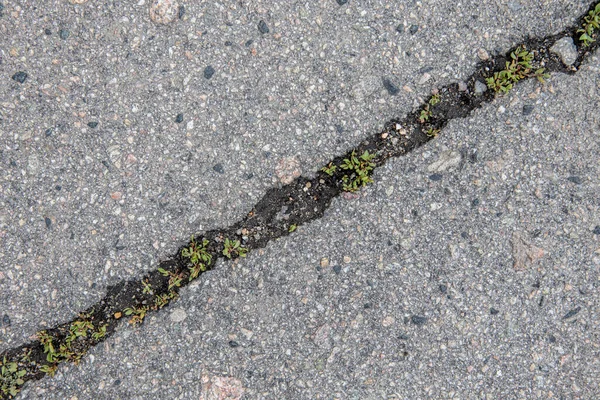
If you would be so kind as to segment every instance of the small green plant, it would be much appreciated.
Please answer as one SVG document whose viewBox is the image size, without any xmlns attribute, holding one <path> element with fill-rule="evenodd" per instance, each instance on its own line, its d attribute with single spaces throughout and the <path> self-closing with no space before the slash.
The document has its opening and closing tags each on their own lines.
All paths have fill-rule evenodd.
<svg viewBox="0 0 600 400">
<path fill-rule="evenodd" d="M 47 361 L 51 362 L 54 360 L 54 356 L 56 353 L 53 343 L 53 339 L 51 335 L 46 332 L 48 331 L 41 331 L 37 333 L 37 337 L 40 342 L 44 347 L 44 353 L 47 354 Z"/>
<path fill-rule="evenodd" d="M 142 280 L 143 289 L 142 292 L 144 294 L 152 294 L 152 289 L 151 284 L 148 283 L 147 278 L 146 280 Z"/>
<path fill-rule="evenodd" d="M 593 10 L 590 11 L 587 16 L 584 17 L 584 21 L 581 28 L 576 31 L 582 34 L 578 39 L 583 42 L 583 47 L 588 47 L 597 40 L 594 37 L 594 32 L 596 29 L 600 29 L 600 3 L 598 3 Z"/>
<path fill-rule="evenodd" d="M 107 324 L 105 324 L 100 327 L 99 327 L 97 331 L 92 333 L 92 338 L 96 341 L 98 341 L 105 337 L 106 335 Z"/>
<path fill-rule="evenodd" d="M 184 275 L 183 273 L 177 274 L 175 272 L 171 272 L 159 267 L 158 270 L 163 276 L 169 276 L 170 278 L 168 284 L 168 289 L 170 290 L 175 287 L 179 287 L 181 284 Z"/>
<path fill-rule="evenodd" d="M 290 233 L 294 232 L 297 228 L 297 225 L 295 224 L 293 224 L 289 226 L 288 231 Z"/>
<path fill-rule="evenodd" d="M 157 295 L 157 297 L 155 299 L 155 304 L 154 309 L 159 309 L 163 307 L 169 303 L 169 295 L 167 294 L 163 294 L 161 295 Z"/>
<path fill-rule="evenodd" d="M 125 314 L 129 316 L 131 316 L 131 318 L 129 322 L 132 326 L 138 323 L 142 323 L 149 308 L 150 307 L 144 306 L 141 307 L 127 308 L 124 309 Z"/>
<path fill-rule="evenodd" d="M 24 384 L 23 376 L 26 374 L 26 370 L 19 370 L 17 362 L 8 362 L 5 356 L 0 367 L 0 393 L 3 395 L 12 397 L 17 395 L 20 391 L 20 387 Z"/>
<path fill-rule="evenodd" d="M 433 94 L 427 103 L 420 112 L 419 117 L 419 122 L 423 124 L 424 123 L 430 119 L 433 115 L 431 108 L 436 105 L 441 101 L 441 98 L 439 94 Z"/>
<path fill-rule="evenodd" d="M 430 119 L 433 114 L 431 110 L 430 111 L 430 106 L 431 105 L 427 104 L 425 106 L 420 112 L 419 118 L 419 122 L 423 124 L 424 123 Z"/>
<path fill-rule="evenodd" d="M 432 106 L 434 106 L 438 104 L 441 100 L 441 98 L 439 94 L 435 94 L 433 95 L 432 95 L 428 103 Z"/>
<path fill-rule="evenodd" d="M 486 81 L 488 87 L 496 92 L 508 93 L 512 89 L 514 84 L 523 79 L 530 77 L 536 77 L 542 83 L 544 83 L 544 79 L 549 78 L 548 74 L 544 73 L 545 69 L 540 68 L 533 71 L 533 67 L 531 63 L 534 57 L 533 53 L 527 51 L 525 47 L 521 46 L 511 54 L 511 61 L 507 61 L 503 70 L 498 72 L 495 72 L 493 76 L 487 78 Z"/>
<path fill-rule="evenodd" d="M 207 270 L 207 265 L 211 263 L 212 256 L 208 253 L 207 248 L 209 242 L 207 239 L 203 239 L 201 245 L 192 237 L 189 247 L 182 249 L 182 256 L 188 259 L 189 279 L 190 281 L 198 277 L 200 273 Z"/>
<path fill-rule="evenodd" d="M 43 372 L 52 377 L 55 375 L 56 371 L 58 368 L 58 364 L 45 364 L 47 365 L 43 365 L 40 367 L 40 371 Z"/>
<path fill-rule="evenodd" d="M 21 362 L 26 363 L 31 362 L 31 357 L 32 350 L 30 349 L 25 349 L 24 352 L 21 357 Z"/>
<path fill-rule="evenodd" d="M 237 256 L 242 257 L 246 257 L 247 249 L 241 246 L 240 240 L 231 240 L 226 237 L 224 244 L 223 254 L 228 258 L 237 257 Z"/>
<path fill-rule="evenodd" d="M 95 326 L 89 321 L 82 320 L 77 320 L 72 323 L 70 327 L 69 332 L 65 340 L 68 346 L 75 340 L 80 337 L 87 337 L 87 331 L 89 330 L 93 331 Z"/>
<path fill-rule="evenodd" d="M 328 175 L 330 176 L 334 176 L 333 175 L 337 169 L 337 166 L 332 163 L 334 162 L 330 162 L 329 164 L 321 169 L 324 172 Z"/>
<path fill-rule="evenodd" d="M 433 128 L 429 128 L 426 132 L 427 136 L 432 137 L 437 137 L 440 131 L 440 129 Z"/>
<path fill-rule="evenodd" d="M 367 149 L 361 156 L 357 156 L 353 150 L 349 159 L 344 159 L 341 168 L 349 172 L 349 174 L 344 175 L 342 179 L 343 185 L 343 190 L 350 192 L 354 192 L 373 181 L 370 176 L 376 164 L 371 161 L 375 158 L 375 154 L 370 154 Z"/>
</svg>

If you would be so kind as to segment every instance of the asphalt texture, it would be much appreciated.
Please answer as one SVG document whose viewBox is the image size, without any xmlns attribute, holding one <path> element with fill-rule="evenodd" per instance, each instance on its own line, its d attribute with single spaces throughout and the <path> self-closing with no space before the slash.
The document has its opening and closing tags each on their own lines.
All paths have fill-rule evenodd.
<svg viewBox="0 0 600 400">
<path fill-rule="evenodd" d="M 545 86 L 529 80 L 466 118 L 452 121 L 431 143 L 376 170 L 375 183 L 358 194 L 336 199 L 324 217 L 234 263 L 222 263 L 181 292 L 181 298 L 137 327 L 122 324 L 115 335 L 88 353 L 79 366 L 62 364 L 55 377 L 25 385 L 20 398 L 221 398 L 228 393 L 234 398 L 594 398 L 600 396 L 599 277 L 600 259 L 600 116 L 600 59 L 595 55 L 587 59 L 575 75 L 553 74 Z M 466 79 L 480 59 L 504 52 L 529 36 L 549 36 L 573 24 L 590 2 L 547 1 L 543 5 L 524 2 L 348 2 L 342 5 L 332 0 L 317 5 L 224 2 L 189 4 L 166 26 L 150 21 L 147 2 L 21 4 L 4 1 L 0 26 L 0 161 L 2 166 L 0 208 L 0 351 L 24 344 L 38 331 L 69 320 L 104 296 L 108 285 L 141 275 L 169 256 L 194 233 L 229 225 L 244 216 L 269 188 L 280 183 L 282 163 L 291 164 L 307 176 L 393 119 L 414 110 L 437 87 Z"/>
</svg>

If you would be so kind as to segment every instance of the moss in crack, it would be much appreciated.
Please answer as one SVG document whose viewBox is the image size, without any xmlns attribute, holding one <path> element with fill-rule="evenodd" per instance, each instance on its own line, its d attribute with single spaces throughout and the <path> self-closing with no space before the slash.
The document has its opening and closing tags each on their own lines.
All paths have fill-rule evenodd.
<svg viewBox="0 0 600 400">
<path fill-rule="evenodd" d="M 371 177 L 372 172 L 376 164 L 372 162 L 375 157 L 375 154 L 370 154 L 368 150 L 367 150 L 361 155 L 357 157 L 355 151 L 352 152 L 349 158 L 344 159 L 340 168 L 349 172 L 342 177 L 343 190 L 349 192 L 355 192 L 373 181 Z"/>
<path fill-rule="evenodd" d="M 596 41 L 597 32 L 596 31 L 600 29 L 600 2 L 583 18 L 582 27 L 576 31 L 581 34 L 579 39 L 582 43 L 584 47 L 589 47 L 592 43 Z"/>
<path fill-rule="evenodd" d="M 512 89 L 514 84 L 523 79 L 531 77 L 536 77 L 542 84 L 549 75 L 545 73 L 545 68 L 540 68 L 534 69 L 532 62 L 534 58 L 534 54 L 526 49 L 525 46 L 521 46 L 510 54 L 511 60 L 506 62 L 503 70 L 494 73 L 494 75 L 485 79 L 488 87 L 498 93 L 507 93 Z"/>
</svg>

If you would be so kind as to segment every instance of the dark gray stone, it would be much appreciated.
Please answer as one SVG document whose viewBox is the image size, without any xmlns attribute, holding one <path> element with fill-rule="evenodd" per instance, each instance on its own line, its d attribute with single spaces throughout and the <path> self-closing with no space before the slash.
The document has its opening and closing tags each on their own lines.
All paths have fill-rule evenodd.
<svg viewBox="0 0 600 400">
<path fill-rule="evenodd" d="M 213 67 L 209 65 L 204 70 L 203 74 L 206 79 L 211 79 L 215 72 L 215 71 Z"/>
<path fill-rule="evenodd" d="M 383 78 L 383 85 L 390 95 L 395 95 L 399 93 L 399 88 L 395 85 L 393 84 L 391 80 L 387 78 Z"/>
<path fill-rule="evenodd" d="M 264 20 L 261 20 L 258 24 L 258 30 L 261 32 L 259 33 L 266 34 L 270 32 L 269 28 Z"/>
<path fill-rule="evenodd" d="M 19 83 L 24 83 L 28 76 L 28 74 L 27 73 L 23 71 L 19 71 L 12 76 L 12 79 Z"/>
</svg>

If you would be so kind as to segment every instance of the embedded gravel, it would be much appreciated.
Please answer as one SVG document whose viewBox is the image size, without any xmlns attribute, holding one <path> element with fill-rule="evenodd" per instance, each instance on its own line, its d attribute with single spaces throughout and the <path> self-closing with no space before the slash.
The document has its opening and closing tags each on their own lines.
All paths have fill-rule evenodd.
<svg viewBox="0 0 600 400">
<path fill-rule="evenodd" d="M 437 140 L 405 157 L 391 161 L 375 173 L 375 183 L 354 200 L 336 199 L 325 216 L 237 262 L 221 264 L 182 292 L 180 300 L 136 329 L 124 325 L 103 345 L 93 350 L 80 366 L 64 365 L 54 379 L 46 379 L 24 391 L 23 399 L 160 398 L 216 398 L 227 390 L 237 390 L 238 398 L 292 399 L 319 398 L 365 399 L 464 398 L 597 398 L 600 394 L 599 333 L 600 237 L 593 231 L 600 221 L 600 171 L 596 155 L 600 153 L 600 118 L 596 112 L 600 96 L 600 58 L 595 57 L 574 76 L 555 74 L 544 88 L 531 80 L 465 119 L 452 121 Z M 543 250 L 539 259 L 525 259 L 525 268 L 515 269 L 514 234 L 530 247 Z M 440 167 L 440 160 L 459 154 L 460 162 Z M 206 387 L 214 381 L 221 383 L 209 397 Z M 534 107 L 529 116 L 522 115 L 525 104 Z M 431 166 L 436 166 L 440 178 L 432 179 Z"/>
<path fill-rule="evenodd" d="M 151 23 L 148 1 L 70 2 L 54 1 L 30 3 L 3 1 L 0 22 L 0 321 L 0 351 L 22 344 L 38 330 L 69 319 L 104 296 L 106 285 L 141 275 L 169 255 L 193 233 L 227 225 L 242 217 L 269 187 L 278 184 L 277 165 L 297 159 L 305 175 L 382 127 L 386 121 L 411 111 L 435 87 L 467 78 L 478 60 L 505 50 L 527 37 L 554 34 L 570 24 L 589 6 L 587 1 L 508 2 L 444 1 L 325 1 L 314 4 L 221 1 L 186 3 L 175 20 L 162 26 Z M 590 398 L 599 397 L 598 292 L 600 260 L 599 137 L 599 60 L 594 58 L 575 76 L 554 75 L 545 89 L 530 81 L 467 119 L 453 121 L 437 140 L 404 159 L 392 161 L 375 174 L 375 184 L 355 200 L 337 199 L 325 217 L 233 265 L 223 264 L 181 295 L 182 299 L 138 328 L 124 327 L 78 366 L 62 366 L 56 377 L 26 386 L 20 398 L 210 398 L 221 384 L 250 398 L 512 398 Z M 513 251 L 543 249 L 543 256 L 524 258 L 525 269 L 515 269 Z"/>
</svg>

